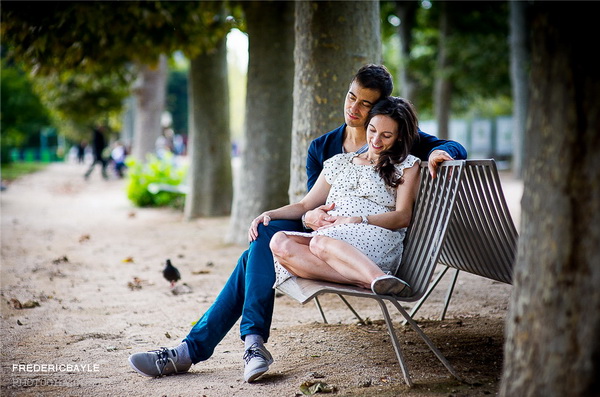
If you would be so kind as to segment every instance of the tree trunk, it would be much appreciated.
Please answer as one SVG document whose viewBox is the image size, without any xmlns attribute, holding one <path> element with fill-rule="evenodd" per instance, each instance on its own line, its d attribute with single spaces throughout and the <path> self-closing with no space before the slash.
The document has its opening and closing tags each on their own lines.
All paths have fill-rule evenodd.
<svg viewBox="0 0 600 397">
<path fill-rule="evenodd" d="M 167 65 L 166 56 L 161 55 L 156 65 L 140 65 L 138 76 L 133 88 L 136 99 L 135 115 L 134 122 L 134 136 L 132 148 L 132 156 L 137 160 L 145 162 L 147 154 L 155 154 L 155 142 L 162 132 L 161 117 L 165 105 L 166 93 Z"/>
<path fill-rule="evenodd" d="M 287 189 L 290 177 L 289 170 L 291 142 L 294 66 L 293 51 L 294 45 L 293 2 L 269 2 L 258 1 L 243 3 L 249 40 L 249 64 L 248 68 L 245 124 L 245 141 L 241 168 L 235 184 L 234 200 L 228 240 L 241 244 L 247 242 L 247 232 L 250 222 L 261 212 L 287 204 L 288 200 Z"/>
<path fill-rule="evenodd" d="M 231 142 L 230 137 L 226 37 L 219 41 L 214 50 L 191 59 L 189 84 L 190 126 L 188 154 L 190 159 L 190 166 L 188 178 L 189 192 L 186 197 L 184 212 L 185 218 L 189 220 L 202 216 L 217 216 L 228 215 L 231 209 L 232 195 Z"/>
<path fill-rule="evenodd" d="M 448 74 L 448 70 L 451 62 L 448 55 L 447 43 L 450 32 L 450 28 L 449 13 L 447 9 L 449 5 L 445 2 L 440 2 L 440 15 L 439 40 L 434 95 L 434 99 L 436 119 L 438 127 L 437 136 L 441 139 L 449 139 L 449 124 L 451 109 L 451 100 L 452 84 Z"/>
<path fill-rule="evenodd" d="M 295 37 L 296 41 L 295 54 L 294 103 L 292 135 L 291 176 L 289 196 L 291 202 L 299 201 L 306 193 L 306 161 L 308 146 L 313 139 L 329 131 L 343 123 L 343 103 L 352 77 L 361 66 L 368 63 L 381 63 L 381 51 L 379 1 L 298 1 L 296 5 Z"/>
<path fill-rule="evenodd" d="M 412 30 L 416 22 L 416 14 L 419 3 L 416 1 L 395 1 L 396 11 L 401 22 L 398 29 L 401 45 L 400 74 L 400 95 L 414 103 L 416 99 L 416 94 L 418 87 L 418 80 L 414 74 L 413 68 L 410 67 L 410 63 L 413 38 Z"/>
<path fill-rule="evenodd" d="M 527 118 L 529 65 L 528 36 L 528 30 L 526 19 L 527 2 L 517 1 L 510 1 L 510 40 L 511 60 L 510 67 L 512 84 L 513 106 L 513 155 L 512 168 L 514 175 L 518 178 L 522 178 L 523 170 L 523 141 Z"/>
<path fill-rule="evenodd" d="M 520 242 L 514 278 L 514 287 L 507 322 L 507 338 L 505 346 L 505 362 L 500 395 L 505 396 L 600 396 L 600 268 L 600 133 L 600 86 L 598 57 L 589 56 L 597 35 L 596 8 L 594 3 L 577 3 L 577 13 L 565 12 L 564 3 L 534 2 L 532 6 L 532 45 L 529 119 L 526 134 L 526 159 Z"/>
</svg>

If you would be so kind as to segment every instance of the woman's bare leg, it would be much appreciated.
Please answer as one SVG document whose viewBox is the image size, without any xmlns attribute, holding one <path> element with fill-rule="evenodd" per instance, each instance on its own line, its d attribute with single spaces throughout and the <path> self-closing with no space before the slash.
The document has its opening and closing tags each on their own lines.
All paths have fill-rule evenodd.
<svg viewBox="0 0 600 397">
<path fill-rule="evenodd" d="M 321 261 L 328 264 L 333 270 L 347 280 L 349 280 L 345 282 L 367 288 L 371 288 L 371 284 L 374 279 L 385 274 L 376 264 L 358 249 L 346 242 L 325 236 L 314 236 L 309 243 L 309 248 L 312 254 Z"/>
<path fill-rule="evenodd" d="M 270 241 L 270 247 L 276 260 L 292 274 L 303 278 L 328 281 L 347 284 L 352 284 L 352 282 L 322 260 L 312 253 L 309 246 L 311 241 L 314 237 L 308 237 L 293 235 L 288 235 L 283 232 L 277 232 Z"/>
</svg>

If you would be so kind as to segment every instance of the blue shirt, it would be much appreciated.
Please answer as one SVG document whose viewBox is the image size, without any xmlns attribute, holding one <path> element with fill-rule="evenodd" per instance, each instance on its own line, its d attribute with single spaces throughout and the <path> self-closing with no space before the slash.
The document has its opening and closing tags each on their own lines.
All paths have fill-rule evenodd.
<svg viewBox="0 0 600 397">
<path fill-rule="evenodd" d="M 344 132 L 346 125 L 345 123 L 339 127 L 313 140 L 309 146 L 307 158 L 306 169 L 308 179 L 307 184 L 308 191 L 312 188 L 321 172 L 323 168 L 324 161 L 338 154 L 342 153 Z M 427 161 L 430 153 L 434 150 L 443 150 L 456 160 L 467 159 L 467 154 L 466 149 L 460 144 L 454 141 L 438 139 L 437 137 L 425 133 L 419 130 L 419 137 L 411 149 L 410 153 L 423 161 Z"/>
</svg>

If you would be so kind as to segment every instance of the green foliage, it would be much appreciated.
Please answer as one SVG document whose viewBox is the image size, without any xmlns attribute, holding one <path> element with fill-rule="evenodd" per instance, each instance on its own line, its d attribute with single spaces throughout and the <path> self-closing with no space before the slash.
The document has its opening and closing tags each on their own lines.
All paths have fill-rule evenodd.
<svg viewBox="0 0 600 397">
<path fill-rule="evenodd" d="M 171 54 L 180 50 L 190 58 L 213 50 L 216 43 L 236 25 L 241 13 L 239 6 L 230 6 L 229 2 L 199 1 L 172 2 L 162 1 L 130 2 L 13 2 L 4 2 L 0 10 L 1 15 L 0 34 L 2 41 L 2 49 L 6 49 L 8 60 L 22 63 L 27 71 L 38 77 L 40 90 L 48 103 L 52 104 L 52 114 L 71 140 L 79 140 L 84 131 L 99 119 L 114 128 L 115 113 L 119 111 L 137 65 L 155 65 L 161 54 Z M 174 112 L 175 122 L 182 124 L 182 115 Z M 177 103 L 177 110 L 184 108 Z M 176 100 L 182 101 L 179 93 Z"/>
<path fill-rule="evenodd" d="M 98 75 L 73 71 L 66 71 L 61 73 L 54 74 L 49 76 L 36 78 L 35 85 L 44 101 L 50 105 L 62 119 L 82 124 L 93 124 L 103 122 L 111 114 L 119 114 L 122 109 L 124 99 L 129 95 L 129 82 L 117 74 L 106 74 Z"/>
<path fill-rule="evenodd" d="M 504 109 L 505 100 L 511 96 L 511 85 L 509 72 L 508 13 L 508 6 L 506 2 L 431 2 L 431 8 L 419 8 L 416 15 L 416 24 L 412 31 L 413 41 L 409 60 L 397 59 L 399 54 L 393 42 L 397 37 L 388 21 L 396 12 L 393 2 L 386 2 L 382 6 L 384 58 L 390 69 L 395 75 L 400 72 L 397 65 L 406 65 L 417 80 L 419 89 L 414 102 L 422 118 L 432 117 L 435 78 L 437 73 L 445 73 L 452 81 L 452 114 L 459 117 L 478 112 L 478 108 L 482 106 L 482 101 L 488 105 L 496 101 L 503 105 L 489 106 L 485 112 L 495 108 Z M 439 46 L 439 21 L 442 5 L 446 7 L 450 28 L 447 49 L 451 65 L 447 70 L 441 71 L 437 70 L 437 61 Z"/>
<path fill-rule="evenodd" d="M 1 169 L 1 177 L 3 181 L 12 181 L 22 176 L 39 171 L 43 169 L 47 166 L 47 163 L 33 162 L 15 162 L 8 164 L 2 164 Z"/>
<path fill-rule="evenodd" d="M 126 2 L 95 2 L 5 2 L 0 10 L 3 22 L 0 29 L 3 39 L 9 46 L 9 56 L 22 60 L 33 70 L 42 74 L 48 74 L 60 71 L 78 69 L 84 72 L 99 71 L 123 71 L 123 66 L 130 63 L 155 64 L 159 55 L 181 50 L 191 57 L 213 49 L 215 45 L 235 24 L 235 18 L 228 17 L 223 2 L 203 1 L 168 2 L 164 1 Z"/>
<path fill-rule="evenodd" d="M 172 206 L 178 208 L 183 208 L 184 196 L 178 193 L 163 191 L 153 194 L 148 191 L 148 187 L 151 183 L 172 185 L 176 186 L 181 184 L 185 181 L 186 167 L 175 167 L 172 155 L 166 155 L 164 159 L 160 159 L 156 156 L 148 155 L 146 163 L 141 163 L 132 158 L 126 160 L 128 180 L 127 189 L 127 196 L 136 206 L 145 207 L 149 207 Z"/>
<path fill-rule="evenodd" d="M 35 144 L 39 145 L 40 133 L 43 128 L 51 125 L 51 120 L 48 111 L 34 91 L 31 83 L 22 70 L 14 65 L 8 65 L 2 59 L 2 72 L 0 76 L 0 111 L 1 159 L 3 164 L 9 162 L 10 157 L 8 153 L 10 148 L 21 148 L 29 144 Z"/>
<path fill-rule="evenodd" d="M 188 70 L 170 69 L 169 72 L 167 85 L 166 110 L 171 113 L 173 121 L 173 129 L 176 134 L 188 134 Z"/>
</svg>

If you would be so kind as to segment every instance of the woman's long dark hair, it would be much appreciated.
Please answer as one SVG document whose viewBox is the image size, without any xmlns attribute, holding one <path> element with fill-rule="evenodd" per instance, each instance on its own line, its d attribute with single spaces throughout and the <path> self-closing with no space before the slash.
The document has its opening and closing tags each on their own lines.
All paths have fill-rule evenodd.
<svg viewBox="0 0 600 397">
<path fill-rule="evenodd" d="M 395 164 L 399 164 L 407 158 L 414 142 L 418 139 L 419 135 L 418 131 L 418 121 L 415 109 L 409 101 L 403 98 L 390 96 L 382 99 L 376 103 L 370 111 L 366 124 L 367 129 L 372 118 L 377 115 L 383 115 L 392 118 L 397 124 L 399 133 L 398 138 L 391 148 L 381 153 L 377 164 L 375 168 L 386 184 L 394 188 L 403 183 L 403 179 L 396 174 Z"/>
</svg>

